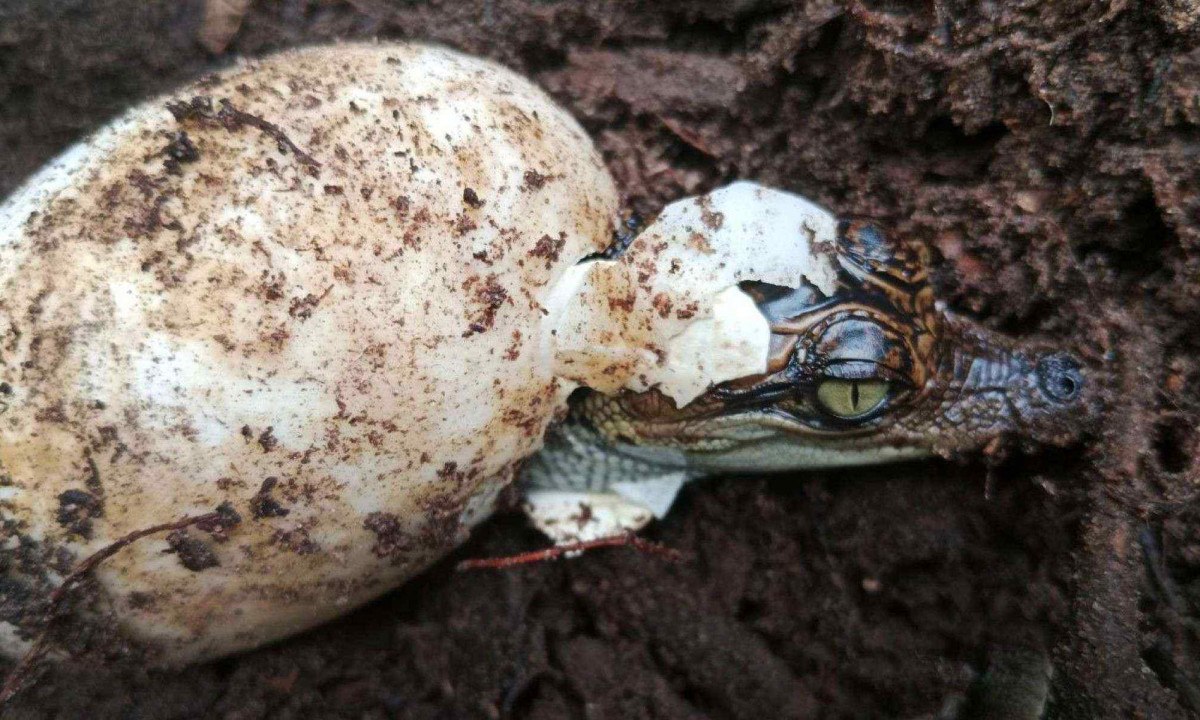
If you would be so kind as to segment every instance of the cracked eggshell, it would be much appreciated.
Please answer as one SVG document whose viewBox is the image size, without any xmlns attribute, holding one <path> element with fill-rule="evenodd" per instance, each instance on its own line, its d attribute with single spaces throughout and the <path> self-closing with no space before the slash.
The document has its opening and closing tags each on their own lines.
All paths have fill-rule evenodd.
<svg viewBox="0 0 1200 720">
<path fill-rule="evenodd" d="M 793 288 L 808 283 L 827 295 L 833 294 L 837 273 L 835 216 L 800 196 L 746 182 L 738 182 L 705 195 L 682 200 L 667 206 L 616 261 L 592 261 L 569 270 L 563 286 L 570 285 L 574 302 L 557 304 L 553 356 L 560 375 L 610 394 L 625 389 L 641 392 L 656 387 L 681 407 L 720 382 L 765 372 L 769 348 L 770 328 L 750 297 L 737 287 L 740 282 L 754 280 Z"/>
<path fill-rule="evenodd" d="M 529 81 L 491 63 L 432 46 L 365 44 L 303 49 L 236 66 L 135 109 L 59 157 L 0 207 L 0 556 L 6 601 L 0 604 L 0 653 L 19 655 L 39 628 L 45 598 L 75 562 L 130 532 L 228 504 L 243 520 L 220 538 L 199 530 L 139 541 L 103 564 L 83 602 L 85 621 L 72 626 L 77 646 L 128 639 L 157 662 L 178 663 L 227 654 L 302 630 L 392 588 L 456 544 L 512 476 L 516 461 L 536 450 L 572 385 L 555 378 L 543 352 L 547 293 L 574 261 L 607 245 L 618 202 L 611 179 L 582 128 Z"/>
</svg>

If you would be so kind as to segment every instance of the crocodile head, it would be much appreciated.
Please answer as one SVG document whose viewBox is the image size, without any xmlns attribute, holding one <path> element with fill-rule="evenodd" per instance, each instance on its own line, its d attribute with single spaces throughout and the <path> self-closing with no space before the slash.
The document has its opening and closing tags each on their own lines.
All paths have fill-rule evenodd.
<svg viewBox="0 0 1200 720">
<path fill-rule="evenodd" d="M 721 383 L 682 407 L 657 391 L 586 395 L 575 407 L 575 415 L 592 426 L 611 444 L 648 458 L 675 459 L 700 470 L 777 470 L 862 464 L 929 455 L 948 456 L 1013 440 L 1034 444 L 1068 445 L 1079 438 L 1095 411 L 1096 382 L 1087 368 L 1070 353 L 1060 349 L 1016 342 L 948 311 L 935 298 L 927 277 L 928 250 L 919 243 L 893 240 L 873 224 L 861 221 L 842 221 L 837 229 L 837 291 L 828 295 L 811 286 L 785 287 L 744 281 L 740 288 L 754 299 L 771 328 L 769 359 L 765 373 Z"/>
</svg>

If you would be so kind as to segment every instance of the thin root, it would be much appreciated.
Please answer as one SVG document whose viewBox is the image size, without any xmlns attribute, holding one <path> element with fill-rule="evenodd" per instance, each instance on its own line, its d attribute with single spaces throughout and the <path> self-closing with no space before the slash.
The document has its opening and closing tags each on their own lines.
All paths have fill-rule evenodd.
<svg viewBox="0 0 1200 720">
<path fill-rule="evenodd" d="M 457 570 L 496 569 L 503 569 L 519 565 L 555 560 L 569 554 L 580 553 L 601 548 L 614 547 L 629 547 L 648 554 L 660 556 L 672 562 L 679 562 L 684 558 L 679 551 L 644 539 L 633 533 L 566 544 L 504 557 L 473 559 L 458 563 Z"/>
<path fill-rule="evenodd" d="M 212 527 L 223 525 L 228 521 L 227 514 L 220 512 L 212 512 L 201 515 L 188 517 L 174 522 L 156 525 L 129 533 L 97 551 L 83 560 L 64 578 L 62 583 L 50 594 L 48 607 L 43 618 L 43 627 L 32 646 L 8 675 L 0 692 L 0 708 L 21 690 L 40 659 L 48 651 L 50 631 L 66 596 L 78 586 L 84 577 L 103 562 L 139 539 L 158 533 L 182 529 L 196 525 Z"/>
<path fill-rule="evenodd" d="M 281 151 L 290 151 L 297 160 L 308 168 L 311 174 L 315 175 L 321 164 L 295 144 L 280 127 L 258 116 L 238 109 L 228 99 L 220 99 L 218 109 L 214 109 L 211 97 L 197 96 L 190 101 L 180 101 L 167 104 L 167 110 L 173 115 L 177 122 L 183 123 L 189 120 L 196 120 L 219 124 L 227 130 L 234 131 L 246 126 L 253 127 L 276 141 Z"/>
</svg>

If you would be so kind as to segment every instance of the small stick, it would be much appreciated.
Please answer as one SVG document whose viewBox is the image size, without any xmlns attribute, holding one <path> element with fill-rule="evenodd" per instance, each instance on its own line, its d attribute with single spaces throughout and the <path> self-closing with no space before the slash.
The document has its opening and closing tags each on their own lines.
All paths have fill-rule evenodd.
<svg viewBox="0 0 1200 720">
<path fill-rule="evenodd" d="M 631 547 L 642 552 L 663 557 L 673 562 L 682 561 L 682 555 L 679 551 L 660 544 L 648 541 L 632 533 L 614 536 L 556 546 L 509 556 L 466 560 L 459 563 L 456 569 L 460 571 L 482 569 L 503 569 L 518 565 L 554 560 L 570 553 L 583 552 L 605 547 Z"/>
<path fill-rule="evenodd" d="M 297 160 L 313 169 L 321 168 L 321 164 L 297 146 L 284 132 L 280 127 L 262 118 L 238 109 L 229 100 L 223 99 L 220 102 L 221 107 L 216 116 L 228 129 L 236 129 L 242 125 L 248 125 L 257 129 L 274 139 L 280 145 L 290 150 Z"/>
<path fill-rule="evenodd" d="M 290 150 L 298 161 L 307 166 L 313 175 L 322 165 L 295 144 L 280 127 L 260 117 L 239 109 L 226 99 L 219 100 L 220 109 L 214 111 L 211 98 L 206 96 L 196 96 L 190 101 L 169 102 L 166 107 L 176 120 L 181 123 L 193 119 L 218 123 L 227 130 L 232 131 L 248 126 L 255 128 L 274 139 L 282 151 Z"/>
<path fill-rule="evenodd" d="M 47 652 L 49 634 L 64 599 L 83 579 L 87 574 L 103 562 L 134 542 L 149 535 L 167 531 L 180 530 L 191 526 L 204 524 L 213 525 L 221 524 L 226 516 L 220 512 L 212 512 L 201 515 L 186 517 L 178 521 L 156 525 L 135 531 L 123 536 L 84 559 L 64 578 L 62 583 L 50 594 L 48 607 L 45 613 L 43 628 L 33 644 L 9 674 L 0 693 L 0 708 L 21 690 L 27 678 L 38 661 Z"/>
</svg>

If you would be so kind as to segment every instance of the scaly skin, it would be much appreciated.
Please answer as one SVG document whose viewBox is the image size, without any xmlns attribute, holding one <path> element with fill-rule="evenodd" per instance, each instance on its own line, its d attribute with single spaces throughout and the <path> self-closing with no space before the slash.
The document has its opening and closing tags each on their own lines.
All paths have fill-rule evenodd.
<svg viewBox="0 0 1200 720">
<path fill-rule="evenodd" d="M 919 244 L 893 241 L 872 225 L 854 221 L 840 223 L 837 252 L 841 273 L 837 294 L 826 298 L 814 287 L 786 288 L 746 282 L 741 288 L 754 297 L 773 330 L 768 373 L 721 384 L 682 408 L 657 391 L 609 396 L 581 391 L 566 422 L 551 434 L 541 456 L 530 461 L 525 481 L 533 486 L 601 491 L 612 484 L 678 471 L 690 478 L 715 472 L 778 471 L 870 464 L 930 455 L 947 456 L 1005 441 L 1066 445 L 1078 439 L 1094 411 L 1093 389 L 1081 364 L 1066 352 L 1022 345 L 949 313 L 935 301 L 927 277 L 928 253 Z M 879 403 L 859 413 L 837 415 L 822 403 L 821 384 L 830 381 L 850 384 L 854 399 L 874 388 Z"/>
</svg>

